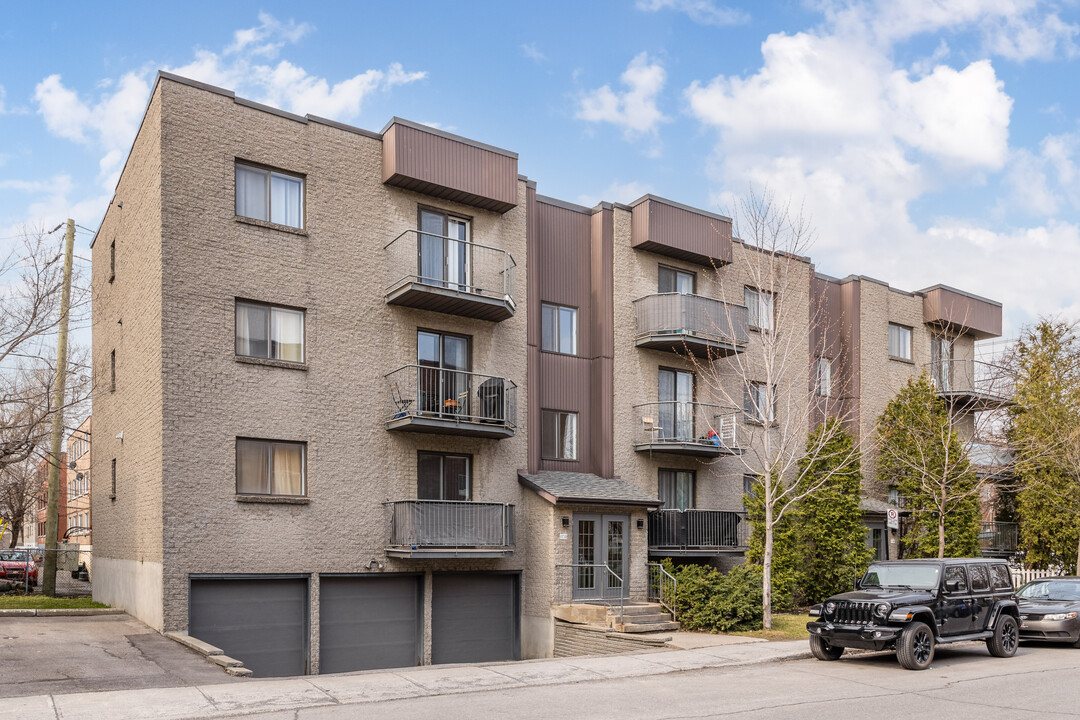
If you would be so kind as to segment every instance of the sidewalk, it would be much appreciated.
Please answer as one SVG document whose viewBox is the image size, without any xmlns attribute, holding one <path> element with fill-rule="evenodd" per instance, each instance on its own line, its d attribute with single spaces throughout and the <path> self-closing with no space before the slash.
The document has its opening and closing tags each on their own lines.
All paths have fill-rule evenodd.
<svg viewBox="0 0 1080 720">
<path fill-rule="evenodd" d="M 689 670 L 729 667 L 796 659 L 810 656 L 806 640 L 783 642 L 755 642 L 719 645 L 694 649 L 472 665 L 443 665 L 349 674 L 240 681 L 234 683 L 185 687 L 34 696 L 11 698 L 0 706 L 0 717 L 24 720 L 75 718 L 100 718 L 111 720 L 210 718 L 336 705 L 356 705 L 391 700 L 532 686 L 576 683 L 607 679 L 656 675 Z"/>
</svg>

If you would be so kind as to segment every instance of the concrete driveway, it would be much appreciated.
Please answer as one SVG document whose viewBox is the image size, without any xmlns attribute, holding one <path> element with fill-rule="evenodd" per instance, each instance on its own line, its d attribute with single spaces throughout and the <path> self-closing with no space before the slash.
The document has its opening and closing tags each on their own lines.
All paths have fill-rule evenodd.
<svg viewBox="0 0 1080 720">
<path fill-rule="evenodd" d="M 80 617 L 0 617 L 0 698 L 146 688 L 167 688 L 236 682 L 237 678 L 231 677 L 197 653 L 165 637 L 128 615 L 104 615 Z"/>
</svg>

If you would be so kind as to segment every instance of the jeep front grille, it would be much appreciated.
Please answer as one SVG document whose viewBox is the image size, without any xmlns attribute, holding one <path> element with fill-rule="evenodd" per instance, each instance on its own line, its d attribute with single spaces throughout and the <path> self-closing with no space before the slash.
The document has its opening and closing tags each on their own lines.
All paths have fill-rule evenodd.
<svg viewBox="0 0 1080 720">
<path fill-rule="evenodd" d="M 875 603 L 870 602 L 838 601 L 835 616 L 835 622 L 847 624 L 870 624 L 872 621 L 872 614 Z"/>
</svg>

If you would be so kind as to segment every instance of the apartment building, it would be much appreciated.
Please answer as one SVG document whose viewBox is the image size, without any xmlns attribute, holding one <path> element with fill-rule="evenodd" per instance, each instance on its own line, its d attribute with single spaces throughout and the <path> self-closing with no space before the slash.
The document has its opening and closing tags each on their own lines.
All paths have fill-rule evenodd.
<svg viewBox="0 0 1080 720">
<path fill-rule="evenodd" d="M 41 460 L 37 467 L 37 482 L 40 489 L 37 499 L 36 511 L 34 515 L 36 530 L 36 544 L 43 547 L 46 543 L 47 496 L 48 492 L 50 469 L 50 461 L 47 456 Z M 69 483 L 68 454 L 63 451 L 60 456 L 59 481 L 59 498 L 58 509 L 57 542 L 63 542 L 68 525 L 68 518 L 66 501 Z"/>
<path fill-rule="evenodd" d="M 66 530 L 68 542 L 80 545 L 92 545 L 91 468 L 92 464 L 91 417 L 88 416 L 66 439 L 68 469 L 73 475 L 67 484 L 66 497 Z"/>
<path fill-rule="evenodd" d="M 394 117 L 378 134 L 314 116 L 298 116 L 235 97 L 227 91 L 161 72 L 112 202 L 93 244 L 95 396 L 94 500 L 95 598 L 126 609 L 160 630 L 185 630 L 243 659 L 258 675 L 323 673 L 420 664 L 545 657 L 554 651 L 554 606 L 577 599 L 648 596 L 648 560 L 673 556 L 731 565 L 745 550 L 743 443 L 774 423 L 769 411 L 754 418 L 756 385 L 723 364 L 738 356 L 745 368 L 758 362 L 755 333 L 769 333 L 774 301 L 749 279 L 756 251 L 731 236 L 731 219 L 654 196 L 588 208 L 544 196 L 519 171 L 515 153 Z M 896 376 L 918 371 L 945 296 L 964 298 L 1000 320 L 1000 305 L 943 288 L 900 294 L 863 279 L 833 282 L 802 257 L 790 265 L 792 296 L 806 340 L 778 385 L 806 390 L 818 363 L 811 336 L 828 337 L 834 350 L 856 360 L 836 380 L 860 399 L 858 428 L 872 423 L 881 368 L 889 365 L 889 322 L 903 324 L 918 351 L 898 360 Z M 836 311 L 823 321 L 807 311 L 816 297 L 837 295 Z M 964 325 L 957 345 L 986 329 Z"/>
</svg>

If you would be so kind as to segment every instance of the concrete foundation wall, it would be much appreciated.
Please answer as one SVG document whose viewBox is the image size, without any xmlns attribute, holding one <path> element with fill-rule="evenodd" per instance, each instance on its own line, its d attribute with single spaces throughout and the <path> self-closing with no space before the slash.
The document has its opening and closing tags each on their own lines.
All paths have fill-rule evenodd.
<svg viewBox="0 0 1080 720">
<path fill-rule="evenodd" d="M 94 558 L 93 571 L 93 599 L 115 608 L 122 609 L 158 631 L 163 631 L 163 568 L 161 563 L 98 556 Z"/>
</svg>

